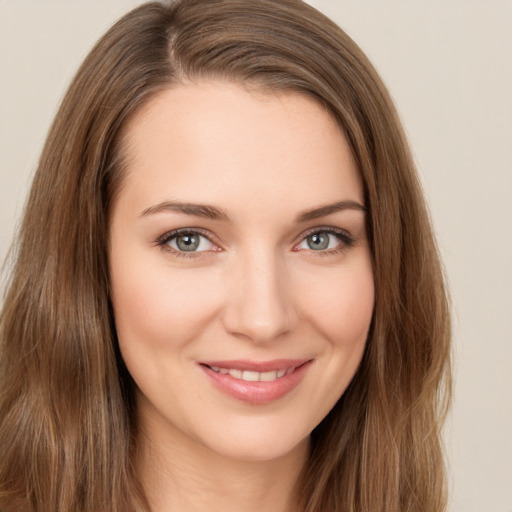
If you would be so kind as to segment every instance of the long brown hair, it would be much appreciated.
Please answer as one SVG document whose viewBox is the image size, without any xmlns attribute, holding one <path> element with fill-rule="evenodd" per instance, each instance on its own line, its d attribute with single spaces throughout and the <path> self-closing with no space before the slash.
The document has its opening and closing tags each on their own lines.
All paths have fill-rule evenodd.
<svg viewBox="0 0 512 512">
<path fill-rule="evenodd" d="M 311 456 L 303 475 L 302 500 L 304 512 L 442 512 L 445 508 L 445 474 L 439 431 L 450 398 L 449 315 L 440 263 L 427 212 L 404 134 L 389 95 L 373 67 L 355 43 L 334 23 L 300 0 L 185 0 L 168 3 L 148 3 L 129 13 L 112 27 L 86 58 L 69 88 L 47 138 L 20 228 L 0 324 L 0 511 L 81 512 L 149 510 L 134 465 L 133 384 L 119 356 L 110 304 L 107 251 L 109 207 L 123 180 L 122 129 L 142 104 L 161 90 L 186 81 L 214 78 L 271 91 L 297 91 L 313 98 L 330 111 L 348 139 L 364 183 L 376 290 L 375 310 L 365 354 L 354 380 L 331 412 L 313 432 Z"/>
</svg>

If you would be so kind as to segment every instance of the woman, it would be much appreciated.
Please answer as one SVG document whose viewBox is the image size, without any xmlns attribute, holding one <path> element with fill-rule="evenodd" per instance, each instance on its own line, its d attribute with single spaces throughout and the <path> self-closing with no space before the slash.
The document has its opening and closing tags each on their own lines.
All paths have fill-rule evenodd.
<svg viewBox="0 0 512 512">
<path fill-rule="evenodd" d="M 96 45 L 76 75 L 51 128 L 27 204 L 17 246 L 17 258 L 1 317 L 0 474 L 0 511 L 172 510 L 439 511 L 445 510 L 444 474 L 439 430 L 449 396 L 449 322 L 442 273 L 422 195 L 396 112 L 380 79 L 361 51 L 340 29 L 313 8 L 298 1 L 190 0 L 144 5 L 122 18 Z"/>
</svg>

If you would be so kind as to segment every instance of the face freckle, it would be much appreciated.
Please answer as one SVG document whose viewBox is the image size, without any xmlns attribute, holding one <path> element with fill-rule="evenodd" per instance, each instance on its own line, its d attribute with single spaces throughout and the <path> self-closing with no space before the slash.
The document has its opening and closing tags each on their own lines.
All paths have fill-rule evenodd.
<svg viewBox="0 0 512 512">
<path fill-rule="evenodd" d="M 178 442 L 238 459 L 271 459 L 297 450 L 345 391 L 361 360 L 373 312 L 374 288 L 370 252 L 366 236 L 363 186 L 345 137 L 327 111 L 307 97 L 294 93 L 266 94 L 249 92 L 238 86 L 226 83 L 203 82 L 194 85 L 178 86 L 158 94 L 132 119 L 125 132 L 127 175 L 113 207 L 110 232 L 110 263 L 113 307 L 121 354 L 137 386 L 137 402 L 143 429 L 159 441 Z"/>
</svg>

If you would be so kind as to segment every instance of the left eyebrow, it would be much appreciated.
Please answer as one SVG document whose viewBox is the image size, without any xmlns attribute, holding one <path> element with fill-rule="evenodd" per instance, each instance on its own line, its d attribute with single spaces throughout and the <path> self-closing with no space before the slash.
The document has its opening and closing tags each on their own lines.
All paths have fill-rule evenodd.
<svg viewBox="0 0 512 512">
<path fill-rule="evenodd" d="M 302 223 L 313 220 L 341 211 L 349 209 L 350 210 L 358 210 L 366 213 L 367 209 L 364 205 L 352 200 L 344 200 L 340 201 L 302 212 L 296 218 L 296 223 Z"/>
</svg>

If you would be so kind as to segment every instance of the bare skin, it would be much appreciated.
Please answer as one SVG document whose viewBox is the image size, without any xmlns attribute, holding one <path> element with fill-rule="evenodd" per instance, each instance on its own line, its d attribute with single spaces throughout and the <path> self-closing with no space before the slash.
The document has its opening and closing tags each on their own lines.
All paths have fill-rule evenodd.
<svg viewBox="0 0 512 512">
<path fill-rule="evenodd" d="M 184 510 L 192 512 L 208 511 L 213 512 L 259 512 L 263 510 L 270 512 L 297 512 L 298 508 L 297 498 L 298 492 L 296 485 L 301 471 L 306 461 L 309 448 L 309 440 L 305 440 L 292 451 L 277 459 L 258 461 L 233 460 L 219 455 L 206 448 L 198 450 L 185 435 L 179 439 L 167 440 L 149 439 L 145 436 L 145 454 L 141 459 L 142 467 L 147 469 L 141 472 L 146 476 L 144 484 L 151 501 L 152 510 L 160 512 L 170 512 Z"/>
<path fill-rule="evenodd" d="M 310 98 L 294 93 L 272 95 L 248 91 L 229 83 L 201 82 L 166 90 L 149 101 L 127 127 L 125 139 L 127 174 L 112 210 L 110 241 L 112 300 L 121 354 L 137 386 L 137 409 L 139 421 L 140 468 L 152 512 L 253 512 L 297 512 L 299 476 L 307 461 L 310 435 L 345 391 L 361 361 L 373 312 L 374 288 L 370 251 L 366 231 L 363 187 L 346 139 L 330 115 Z"/>
</svg>

